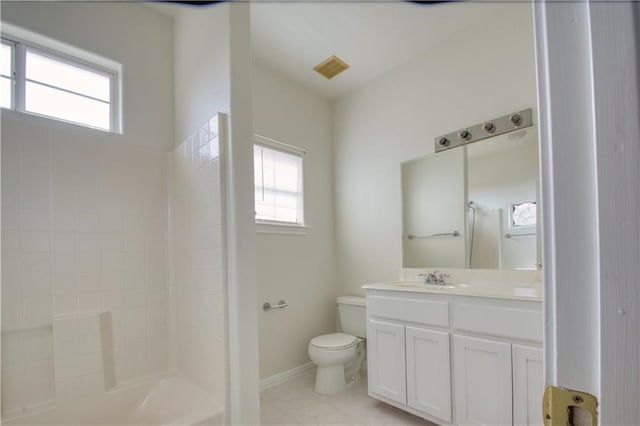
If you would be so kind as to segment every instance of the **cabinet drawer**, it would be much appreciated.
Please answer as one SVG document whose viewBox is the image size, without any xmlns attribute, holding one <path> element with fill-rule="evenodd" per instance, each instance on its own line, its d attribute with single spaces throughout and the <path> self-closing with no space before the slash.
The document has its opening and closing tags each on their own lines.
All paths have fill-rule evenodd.
<svg viewBox="0 0 640 426">
<path fill-rule="evenodd" d="M 512 308 L 456 303 L 453 303 L 453 329 L 460 330 L 483 333 L 492 335 L 538 342 L 542 342 L 543 324 L 543 315 L 541 310 L 531 310 L 516 308 Z"/>
<path fill-rule="evenodd" d="M 369 315 L 372 316 L 410 322 L 443 327 L 449 327 L 449 311 L 448 302 L 444 301 L 435 301 L 405 298 L 370 296 L 367 301 L 367 310 Z"/>
</svg>

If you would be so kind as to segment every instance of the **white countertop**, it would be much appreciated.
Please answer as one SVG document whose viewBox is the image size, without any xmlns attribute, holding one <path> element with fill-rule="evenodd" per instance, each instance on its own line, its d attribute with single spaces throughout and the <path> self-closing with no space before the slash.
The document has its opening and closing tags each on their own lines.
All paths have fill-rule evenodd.
<svg viewBox="0 0 640 426">
<path fill-rule="evenodd" d="M 438 285 L 428 284 L 418 281 L 394 281 L 375 284 L 369 284 L 361 287 L 365 290 L 379 290 L 399 292 L 424 293 L 451 295 L 517 300 L 538 301 L 543 301 L 543 288 L 541 283 L 523 284 L 492 284 L 480 283 L 476 284 L 448 283 L 445 285 Z"/>
</svg>

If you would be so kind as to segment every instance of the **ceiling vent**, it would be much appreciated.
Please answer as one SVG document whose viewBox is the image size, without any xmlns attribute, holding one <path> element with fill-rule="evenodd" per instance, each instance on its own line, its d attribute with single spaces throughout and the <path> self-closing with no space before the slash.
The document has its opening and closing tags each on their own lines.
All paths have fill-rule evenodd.
<svg viewBox="0 0 640 426">
<path fill-rule="evenodd" d="M 321 63 L 314 67 L 314 70 L 326 78 L 331 79 L 339 74 L 349 68 L 349 65 L 334 55 L 333 55 Z"/>
</svg>

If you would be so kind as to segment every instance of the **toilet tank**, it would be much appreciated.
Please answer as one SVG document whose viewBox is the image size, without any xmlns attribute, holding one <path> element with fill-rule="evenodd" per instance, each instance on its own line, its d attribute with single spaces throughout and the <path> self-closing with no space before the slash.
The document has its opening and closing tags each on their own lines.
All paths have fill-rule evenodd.
<svg viewBox="0 0 640 426">
<path fill-rule="evenodd" d="M 359 337 L 364 338 L 366 337 L 366 297 L 346 296 L 341 296 L 337 300 L 340 324 L 343 332 Z"/>
</svg>

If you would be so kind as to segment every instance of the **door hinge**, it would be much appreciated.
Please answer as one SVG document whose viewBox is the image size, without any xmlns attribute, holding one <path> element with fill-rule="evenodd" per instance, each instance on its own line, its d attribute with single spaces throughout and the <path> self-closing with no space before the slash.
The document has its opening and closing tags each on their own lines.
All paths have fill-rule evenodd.
<svg viewBox="0 0 640 426">
<path fill-rule="evenodd" d="M 544 426 L 551 426 L 566 425 L 573 426 L 597 426 L 598 422 L 597 401 L 596 397 L 587 393 L 553 386 L 548 386 L 545 390 L 543 400 L 543 410 Z"/>
</svg>

